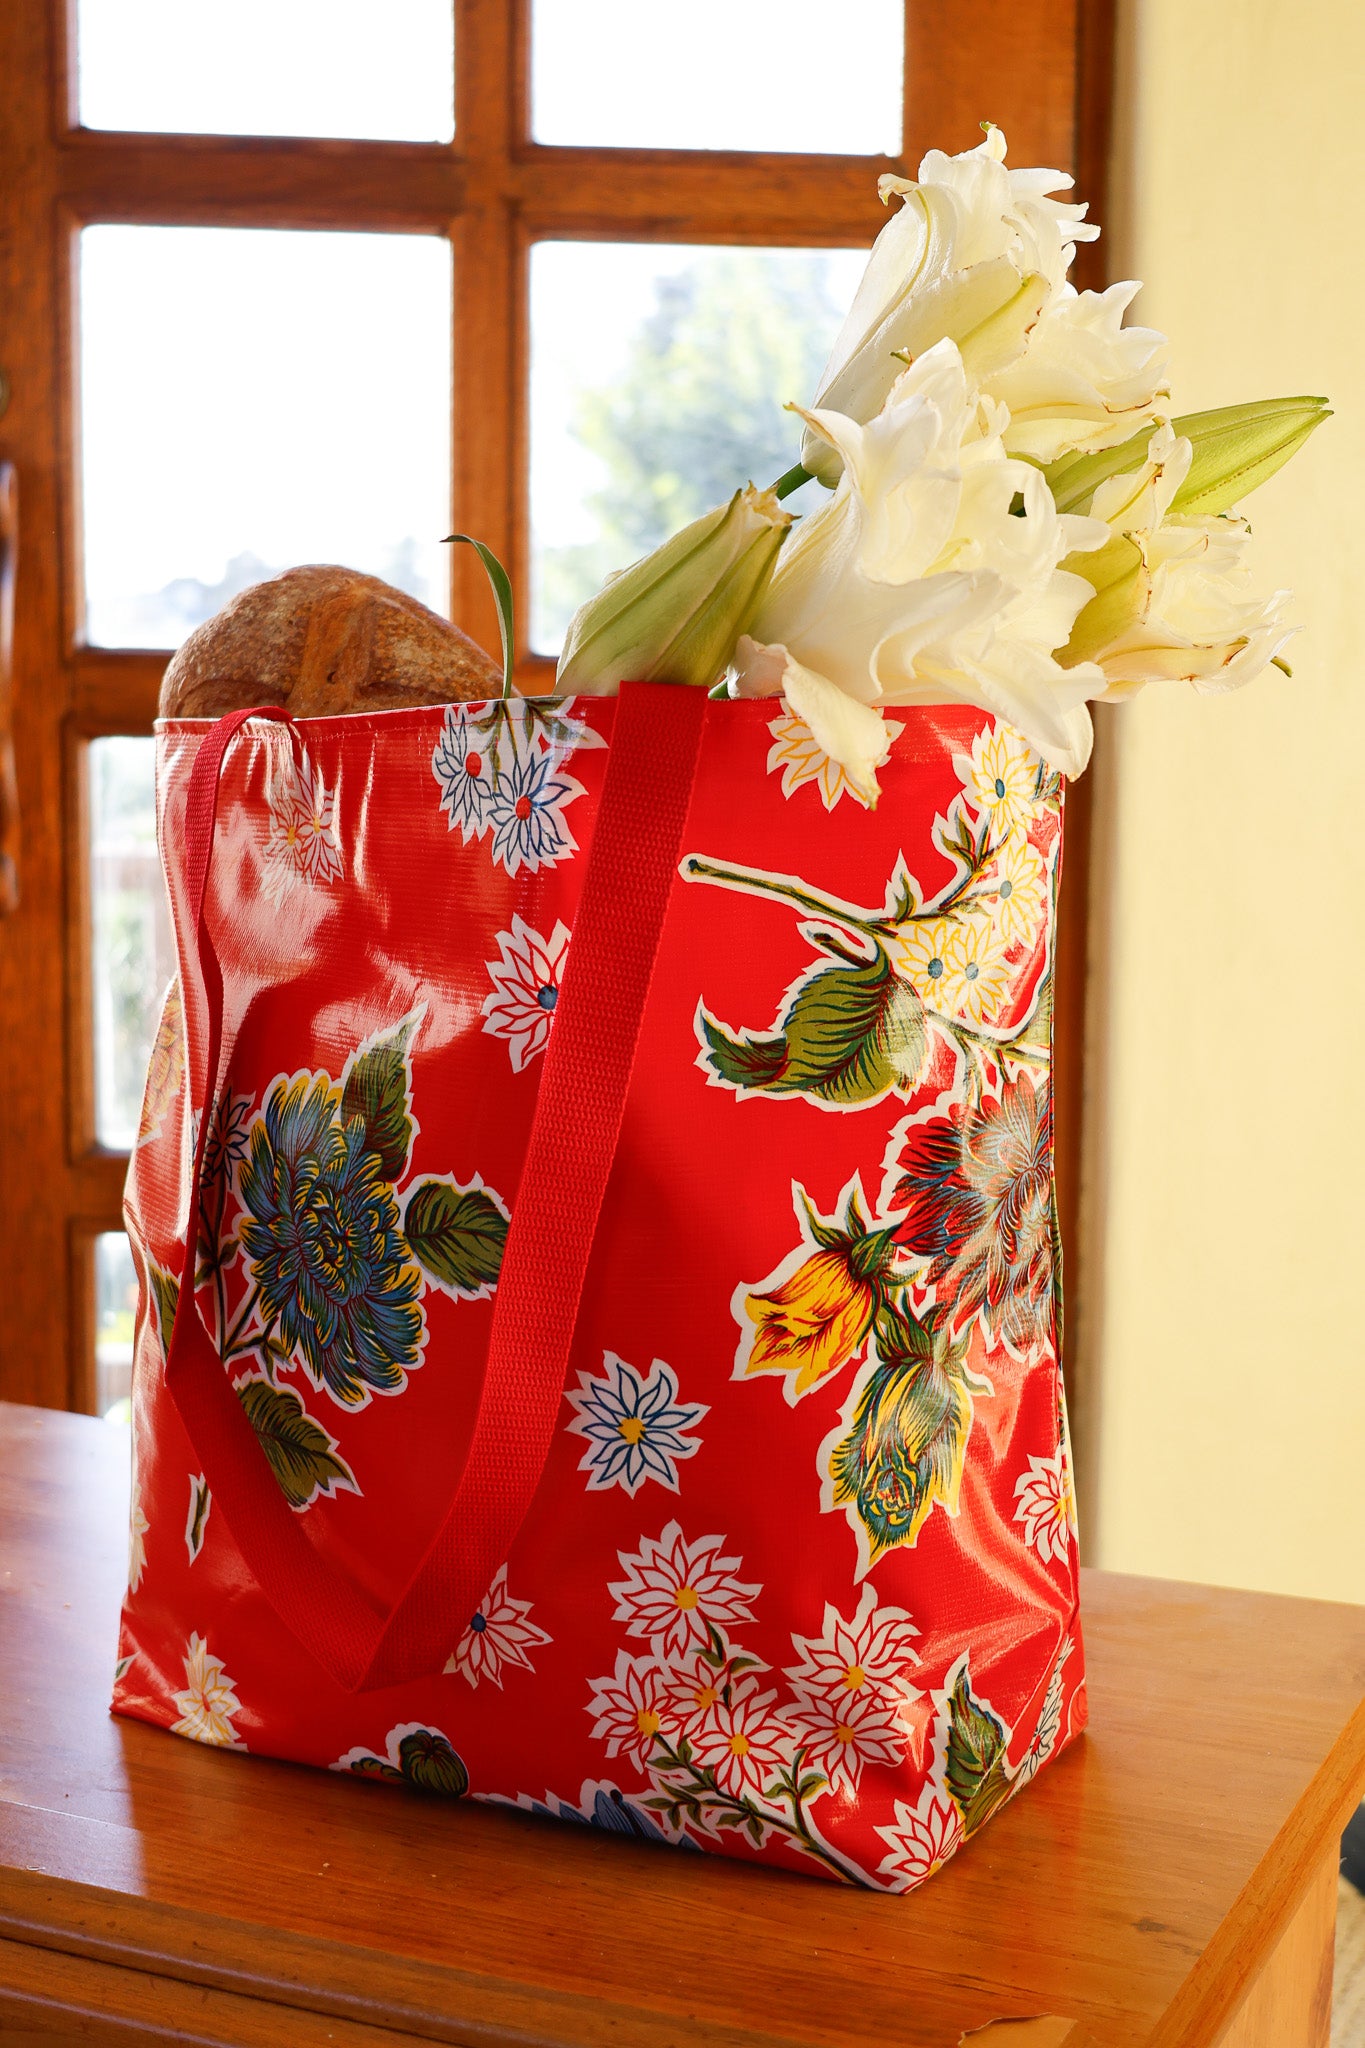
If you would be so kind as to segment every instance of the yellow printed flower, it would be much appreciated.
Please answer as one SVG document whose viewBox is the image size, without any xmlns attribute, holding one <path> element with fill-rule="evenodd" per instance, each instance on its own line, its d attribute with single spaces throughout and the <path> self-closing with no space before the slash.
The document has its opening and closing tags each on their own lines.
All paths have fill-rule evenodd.
<svg viewBox="0 0 1365 2048">
<path fill-rule="evenodd" d="M 173 1723 L 171 1732 L 214 1746 L 241 1746 L 231 1717 L 240 1710 L 240 1703 L 221 1661 L 209 1654 L 205 1640 L 196 1633 L 190 1637 L 185 1663 L 186 1688 L 172 1695 L 180 1717 Z"/>
<path fill-rule="evenodd" d="M 151 1055 L 136 1144 L 143 1145 L 159 1135 L 164 1118 L 180 1090 L 184 1069 L 183 1019 L 179 980 L 177 975 L 167 989 Z"/>
<path fill-rule="evenodd" d="M 911 983 L 927 1007 L 941 1012 L 951 1008 L 945 994 L 951 973 L 949 961 L 955 922 L 949 918 L 927 918 L 900 925 L 890 948 L 894 968 L 900 975 Z"/>
<path fill-rule="evenodd" d="M 989 896 L 993 928 L 1006 947 L 1033 940 L 1042 918 L 1046 892 L 1046 871 L 1041 857 L 1022 832 L 1015 831 L 1007 840 L 1000 852 L 990 877 Z"/>
<path fill-rule="evenodd" d="M 986 917 L 950 918 L 911 921 L 899 928 L 893 948 L 895 968 L 910 981 L 928 1009 L 980 1022 L 997 1010 L 1010 983 L 1003 936 Z"/>
<path fill-rule="evenodd" d="M 1035 815 L 1040 759 L 1021 736 L 1007 725 L 997 724 L 984 729 L 974 740 L 964 782 L 971 800 L 991 822 L 995 837 L 1003 838 L 1017 828 L 1025 828 Z"/>
<path fill-rule="evenodd" d="M 828 1373 L 844 1365 L 865 1343 L 875 1315 L 876 1295 L 873 1283 L 853 1270 L 849 1257 L 851 1245 L 817 1249 L 785 1280 L 770 1289 L 746 1295 L 744 1309 L 756 1329 L 744 1368 L 746 1375 L 772 1371 L 795 1374 L 793 1393 L 798 1399 Z"/>
<path fill-rule="evenodd" d="M 768 772 L 782 771 L 782 795 L 788 799 L 804 784 L 815 782 L 825 809 L 829 812 L 846 793 L 863 808 L 870 808 L 869 798 L 841 763 L 823 749 L 806 721 L 786 709 L 768 727 L 774 742 L 767 757 Z M 885 720 L 884 729 L 888 748 L 900 734 L 904 726 Z"/>
<path fill-rule="evenodd" d="M 980 1023 L 994 1016 L 1005 999 L 1010 977 L 1004 956 L 1005 949 L 1001 934 L 987 917 L 971 917 L 956 923 L 949 935 L 944 957 L 947 970 L 943 985 L 943 1003 L 953 1014 Z"/>
</svg>

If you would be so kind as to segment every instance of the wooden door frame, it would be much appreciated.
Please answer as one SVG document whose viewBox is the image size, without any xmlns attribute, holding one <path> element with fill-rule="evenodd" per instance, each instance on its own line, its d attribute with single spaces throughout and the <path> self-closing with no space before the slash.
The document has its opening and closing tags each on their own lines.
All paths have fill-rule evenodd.
<svg viewBox="0 0 1365 2048">
<path fill-rule="evenodd" d="M 455 0 L 457 120 L 454 145 L 122 134 L 81 130 L 74 101 L 74 0 L 13 0 L 0 14 L 0 358 L 12 395 L 0 423 L 0 457 L 18 466 L 23 513 L 14 638 L 13 726 L 22 835 L 18 910 L 0 920 L 0 1396 L 58 1406 L 90 1405 L 92 1233 L 119 1228 L 124 1159 L 93 1141 L 83 744 L 96 734 L 150 732 L 165 655 L 81 644 L 74 253 L 82 224 L 113 221 L 435 232 L 451 239 L 456 267 L 452 390 L 478 388 L 477 422 L 452 416 L 454 521 L 486 538 L 528 588 L 526 254 L 532 240 L 551 238 L 827 244 L 869 242 L 883 218 L 874 194 L 877 171 L 913 167 L 925 147 L 968 148 L 983 114 L 1006 128 L 1013 162 L 1069 165 L 1102 219 L 1111 102 L 1112 0 L 906 0 L 905 148 L 898 159 L 545 147 L 529 140 L 529 0 Z M 1066 1242 L 1077 1244 L 1090 782 L 1071 792 L 1058 971 L 1056 1098 L 1059 1189 Z M 497 633 L 477 563 L 462 549 L 452 564 L 454 615 L 490 645 Z M 543 689 L 551 665 L 521 651 L 519 680 Z M 1077 281 L 1101 282 L 1103 257 L 1082 246 Z M 1088 1404 L 1083 1379 L 1072 1391 L 1082 1438 Z"/>
</svg>

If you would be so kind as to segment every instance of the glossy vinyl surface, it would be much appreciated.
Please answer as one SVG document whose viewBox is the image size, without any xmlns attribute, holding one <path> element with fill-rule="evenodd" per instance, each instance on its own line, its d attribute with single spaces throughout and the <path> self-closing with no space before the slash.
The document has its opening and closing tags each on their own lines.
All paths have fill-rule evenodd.
<svg viewBox="0 0 1365 2048">
<path fill-rule="evenodd" d="M 1085 1724 L 1075 1533 L 1057 1357 L 1050 1120 L 1050 979 L 1063 791 L 1014 733 L 962 708 L 902 711 L 873 810 L 775 702 L 708 706 L 700 763 L 551 1457 L 527 1520 L 475 1616 L 451 1614 L 447 1668 L 407 1685 L 349 1695 L 331 1682 L 276 1617 L 245 1567 L 162 1382 L 168 1281 L 182 1262 L 192 1128 L 204 1105 L 204 997 L 187 970 L 183 805 L 203 725 L 170 724 L 159 735 L 159 822 L 186 991 L 172 983 L 153 1055 L 126 1207 L 142 1280 L 135 1372 L 136 1496 L 115 1708 L 205 1741 L 534 1808 L 609 1828 L 898 1890 L 922 1881 Z M 323 1555 L 385 1608 L 396 1602 L 445 1513 L 467 1443 L 511 1210 L 608 759 L 615 704 L 583 698 L 354 717 L 243 729 L 224 764 L 208 913 L 225 974 L 225 1035 L 196 1299 L 279 1480 Z"/>
</svg>

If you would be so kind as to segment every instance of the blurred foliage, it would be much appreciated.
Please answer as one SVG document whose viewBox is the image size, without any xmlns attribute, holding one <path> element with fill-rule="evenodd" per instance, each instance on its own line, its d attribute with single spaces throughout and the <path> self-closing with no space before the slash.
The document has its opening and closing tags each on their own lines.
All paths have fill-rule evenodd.
<svg viewBox="0 0 1365 2048">
<path fill-rule="evenodd" d="M 601 529 L 596 540 L 542 552 L 537 597 L 537 645 L 557 646 L 572 613 L 608 576 L 650 551 L 671 533 L 724 501 L 743 483 L 770 484 L 798 459 L 800 424 L 783 406 L 787 398 L 809 403 L 845 309 L 833 296 L 828 263 L 805 256 L 729 248 L 708 253 L 656 282 L 654 309 L 633 334 L 623 369 L 606 385 L 580 391 L 571 426 L 573 437 L 607 472 L 586 500 Z"/>
</svg>

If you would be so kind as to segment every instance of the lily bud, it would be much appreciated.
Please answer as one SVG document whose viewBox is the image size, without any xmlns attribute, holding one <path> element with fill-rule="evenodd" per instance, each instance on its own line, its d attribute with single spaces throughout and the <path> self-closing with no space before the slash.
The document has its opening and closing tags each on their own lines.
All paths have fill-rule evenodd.
<svg viewBox="0 0 1365 2048">
<path fill-rule="evenodd" d="M 1171 422 L 1176 435 L 1190 441 L 1193 451 L 1189 471 L 1169 507 L 1173 518 L 1216 515 L 1226 511 L 1284 465 L 1322 421 L 1332 415 L 1325 399 L 1312 396 L 1251 402 L 1178 417 Z M 1139 468 L 1146 458 L 1150 429 L 1145 428 L 1118 447 L 1089 454 L 1069 454 L 1042 468 L 1059 512 L 1088 511 L 1096 489 L 1110 478 Z"/>
<path fill-rule="evenodd" d="M 709 687 L 718 681 L 765 595 L 793 515 L 783 509 L 773 493 L 749 485 L 724 505 L 688 525 L 643 559 L 613 577 L 573 616 L 558 667 L 557 684 L 566 693 L 613 694 L 624 679 Z"/>
<path fill-rule="evenodd" d="M 1325 398 L 1302 397 L 1247 403 L 1186 416 L 1176 423 L 1176 431 L 1190 440 L 1194 451 L 1189 472 L 1172 505 L 1173 517 L 1219 515 L 1275 473 L 1301 447 L 1318 424 L 1332 415 Z"/>
</svg>

